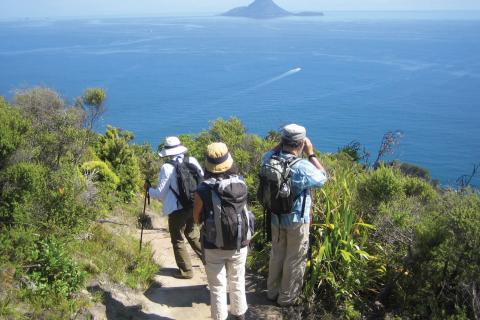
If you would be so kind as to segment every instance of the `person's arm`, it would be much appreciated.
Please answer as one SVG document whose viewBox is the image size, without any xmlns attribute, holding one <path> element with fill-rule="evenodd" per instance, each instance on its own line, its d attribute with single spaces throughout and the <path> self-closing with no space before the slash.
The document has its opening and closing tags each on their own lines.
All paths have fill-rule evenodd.
<svg viewBox="0 0 480 320">
<path fill-rule="evenodd" d="M 204 174 L 204 173 L 202 168 L 197 159 L 193 157 L 190 157 L 189 159 L 190 163 L 194 164 L 197 169 L 198 172 L 203 178 Z"/>
<path fill-rule="evenodd" d="M 299 168 L 303 173 L 302 185 L 302 189 L 317 188 L 323 186 L 327 179 L 327 175 L 326 171 L 322 165 L 316 157 L 313 146 L 310 140 L 306 137 L 304 148 L 303 150 L 306 155 L 309 156 L 307 162 Z"/>
<path fill-rule="evenodd" d="M 305 138 L 304 151 L 304 152 L 308 158 L 309 162 L 313 164 L 317 169 L 321 170 L 326 173 L 326 171 L 325 169 L 317 158 L 315 154 L 313 145 L 310 140 L 309 138 Z"/>
<path fill-rule="evenodd" d="M 203 208 L 203 202 L 198 192 L 196 192 L 194 197 L 193 214 L 193 219 L 195 224 L 200 224 L 201 222 L 201 215 Z"/>
<path fill-rule="evenodd" d="M 171 183 L 171 179 L 174 168 L 171 164 L 164 164 L 161 169 L 159 174 L 158 183 L 156 188 L 149 188 L 149 193 L 151 197 L 158 199 L 162 202 L 164 200 L 169 189 Z"/>
</svg>

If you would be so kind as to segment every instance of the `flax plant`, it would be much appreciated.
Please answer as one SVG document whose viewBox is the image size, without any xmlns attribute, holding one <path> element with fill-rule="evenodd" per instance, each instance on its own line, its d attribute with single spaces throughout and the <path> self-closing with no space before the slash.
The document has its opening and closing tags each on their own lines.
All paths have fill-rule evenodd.
<svg viewBox="0 0 480 320">
<path fill-rule="evenodd" d="M 315 202 L 313 207 L 314 213 L 314 221 L 311 227 L 311 256 L 308 262 L 308 270 L 305 285 L 305 294 L 312 302 L 315 297 L 322 299 L 325 303 L 325 298 L 334 300 L 334 305 L 343 305 L 346 310 L 352 307 L 352 303 L 358 297 L 359 291 L 367 285 L 368 279 L 368 273 L 367 269 L 369 260 L 375 259 L 365 249 L 366 242 L 370 230 L 375 228 L 371 225 L 363 222 L 362 218 L 354 211 L 353 206 L 354 197 L 353 193 L 356 188 L 356 176 L 354 168 L 340 167 L 333 174 L 326 185 L 314 194 Z"/>
</svg>

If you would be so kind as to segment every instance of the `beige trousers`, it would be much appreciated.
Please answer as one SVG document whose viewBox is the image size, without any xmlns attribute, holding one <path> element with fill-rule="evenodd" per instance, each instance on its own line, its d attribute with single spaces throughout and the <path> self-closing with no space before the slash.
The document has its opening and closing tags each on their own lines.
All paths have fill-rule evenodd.
<svg viewBox="0 0 480 320">
<path fill-rule="evenodd" d="M 214 320 L 224 320 L 228 318 L 227 295 L 227 279 L 230 293 L 230 311 L 232 315 L 242 315 L 248 310 L 245 291 L 245 266 L 248 249 L 249 248 L 245 247 L 239 250 L 205 249 L 205 256 L 206 264 L 205 266 L 210 292 L 211 315 Z"/>
<path fill-rule="evenodd" d="M 295 224 L 293 227 L 283 228 L 272 225 L 272 246 L 269 264 L 269 271 L 267 283 L 267 297 L 272 300 L 277 300 L 278 304 L 284 306 L 294 303 L 299 296 L 302 290 L 304 273 L 305 273 L 308 248 L 309 234 L 309 224 Z"/>
</svg>

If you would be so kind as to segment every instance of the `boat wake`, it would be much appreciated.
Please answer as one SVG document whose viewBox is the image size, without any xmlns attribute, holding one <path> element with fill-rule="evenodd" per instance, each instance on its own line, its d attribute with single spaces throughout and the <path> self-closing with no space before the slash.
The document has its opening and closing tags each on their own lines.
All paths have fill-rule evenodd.
<svg viewBox="0 0 480 320">
<path fill-rule="evenodd" d="M 295 74 L 301 71 L 303 69 L 299 67 L 292 69 L 278 76 L 274 77 L 251 88 L 250 90 L 254 90 L 271 84 L 278 81 Z"/>
</svg>

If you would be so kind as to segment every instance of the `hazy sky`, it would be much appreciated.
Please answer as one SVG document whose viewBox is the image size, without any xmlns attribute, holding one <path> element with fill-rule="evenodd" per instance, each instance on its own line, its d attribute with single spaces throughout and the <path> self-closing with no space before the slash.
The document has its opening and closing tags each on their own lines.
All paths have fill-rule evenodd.
<svg viewBox="0 0 480 320">
<path fill-rule="evenodd" d="M 182 15 L 219 13 L 234 7 L 248 4 L 253 0 L 0 0 L 0 18 L 33 17 L 89 16 L 117 15 L 128 16 L 149 15 Z M 277 4 L 288 10 L 296 11 L 305 10 L 318 10 L 322 11 L 335 10 L 480 10 L 480 0 L 276 0 Z"/>
</svg>

